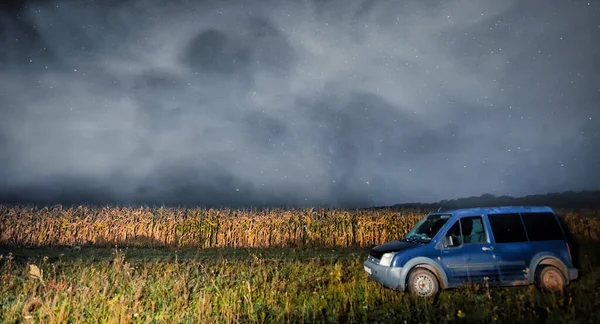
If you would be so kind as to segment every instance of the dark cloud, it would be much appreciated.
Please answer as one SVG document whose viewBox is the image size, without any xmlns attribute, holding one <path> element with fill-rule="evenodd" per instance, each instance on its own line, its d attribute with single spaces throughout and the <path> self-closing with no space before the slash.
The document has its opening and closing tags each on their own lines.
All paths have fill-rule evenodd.
<svg viewBox="0 0 600 324">
<path fill-rule="evenodd" d="M 287 40 L 281 33 L 278 28 L 266 19 L 257 17 L 254 17 L 249 20 L 248 32 L 243 34 L 244 40 L 252 44 L 254 48 L 253 58 L 257 64 L 257 68 L 264 69 L 269 72 L 282 73 L 289 72 L 292 66 L 295 62 L 295 58 L 292 47 Z"/>
<path fill-rule="evenodd" d="M 598 188 L 600 97 L 599 64 L 600 8 L 596 3 L 549 1 L 542 7 L 525 1 L 258 1 L 170 1 L 161 4 L 130 0 L 95 3 L 75 1 L 26 1 L 2 3 L 0 25 L 0 200 L 55 203 L 104 202 L 219 206 L 298 205 L 359 206 L 392 204 L 405 201 L 431 201 L 486 193 L 515 195 Z"/>
<path fill-rule="evenodd" d="M 224 32 L 214 29 L 210 29 L 202 32 L 192 40 L 186 56 L 186 62 L 194 68 L 198 68 L 200 72 L 212 72 L 232 74 L 235 73 L 242 73 L 245 69 L 249 68 L 250 58 L 250 51 L 242 46 L 237 42 L 229 37 Z"/>
<path fill-rule="evenodd" d="M 287 136 L 288 136 L 286 122 L 273 117 L 263 112 L 250 112 L 245 116 L 242 130 L 249 135 L 246 139 L 247 143 L 253 147 L 264 145 L 270 142 L 274 143 L 283 142 Z"/>
</svg>

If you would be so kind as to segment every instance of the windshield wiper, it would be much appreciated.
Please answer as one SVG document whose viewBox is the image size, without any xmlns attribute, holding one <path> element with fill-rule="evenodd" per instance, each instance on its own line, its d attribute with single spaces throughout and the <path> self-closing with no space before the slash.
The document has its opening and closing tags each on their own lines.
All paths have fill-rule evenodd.
<svg viewBox="0 0 600 324">
<path fill-rule="evenodd" d="M 413 236 L 409 237 L 406 237 L 402 239 L 408 242 L 414 242 L 423 243 L 427 243 L 427 241 L 422 238 L 418 236 Z"/>
</svg>

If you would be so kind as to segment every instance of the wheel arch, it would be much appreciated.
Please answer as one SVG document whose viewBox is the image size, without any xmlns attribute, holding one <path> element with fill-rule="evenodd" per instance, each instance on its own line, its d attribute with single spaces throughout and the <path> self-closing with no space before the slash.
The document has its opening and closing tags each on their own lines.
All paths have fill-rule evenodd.
<svg viewBox="0 0 600 324">
<path fill-rule="evenodd" d="M 448 280 L 445 272 L 441 266 L 433 260 L 429 258 L 425 257 L 417 257 L 408 261 L 403 267 L 400 278 L 401 278 L 403 290 L 407 290 L 408 283 L 407 283 L 409 275 L 412 271 L 416 269 L 421 268 L 431 271 L 437 279 L 440 287 L 440 289 L 446 289 L 448 286 Z"/>
<path fill-rule="evenodd" d="M 551 254 L 545 253 L 540 253 L 533 258 L 530 264 L 530 270 L 528 278 L 529 283 L 532 284 L 535 282 L 537 270 L 544 265 L 548 265 L 556 267 L 562 274 L 564 278 L 566 283 L 570 282 L 568 270 L 566 266 L 558 257 Z"/>
</svg>

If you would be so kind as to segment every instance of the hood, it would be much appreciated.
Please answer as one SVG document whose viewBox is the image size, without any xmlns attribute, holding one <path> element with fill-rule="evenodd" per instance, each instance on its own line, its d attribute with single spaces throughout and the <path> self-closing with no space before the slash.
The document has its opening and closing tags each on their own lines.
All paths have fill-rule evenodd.
<svg viewBox="0 0 600 324">
<path fill-rule="evenodd" d="M 395 240 L 375 247 L 370 250 L 370 255 L 376 258 L 376 259 L 380 259 L 383 254 L 389 252 L 396 252 L 416 247 L 420 245 L 418 243 Z"/>
</svg>

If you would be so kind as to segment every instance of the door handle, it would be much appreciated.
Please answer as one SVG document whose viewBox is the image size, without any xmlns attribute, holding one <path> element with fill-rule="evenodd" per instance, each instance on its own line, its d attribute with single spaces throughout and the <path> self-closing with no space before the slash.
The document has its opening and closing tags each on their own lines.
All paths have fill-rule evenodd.
<svg viewBox="0 0 600 324">
<path fill-rule="evenodd" d="M 485 251 L 492 251 L 493 249 L 493 247 L 482 247 L 482 250 Z"/>
</svg>

